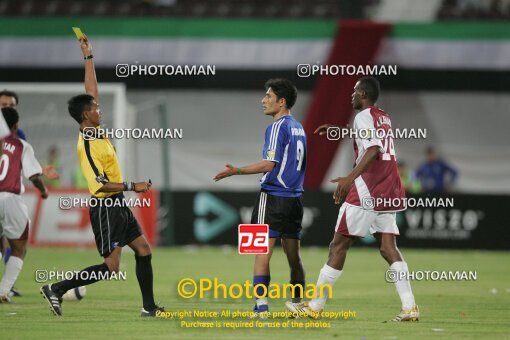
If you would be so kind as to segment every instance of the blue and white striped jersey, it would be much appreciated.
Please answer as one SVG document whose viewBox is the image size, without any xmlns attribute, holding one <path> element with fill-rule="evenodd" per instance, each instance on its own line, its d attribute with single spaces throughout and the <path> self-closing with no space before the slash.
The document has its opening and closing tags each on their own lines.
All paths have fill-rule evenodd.
<svg viewBox="0 0 510 340">
<path fill-rule="evenodd" d="M 306 137 L 305 132 L 301 124 L 291 115 L 285 115 L 268 126 L 265 133 L 265 143 L 263 149 L 263 159 L 275 162 L 275 166 L 272 171 L 266 172 L 260 181 L 262 190 L 276 196 L 293 197 L 301 196 L 303 191 L 303 186 L 306 164 Z"/>
</svg>

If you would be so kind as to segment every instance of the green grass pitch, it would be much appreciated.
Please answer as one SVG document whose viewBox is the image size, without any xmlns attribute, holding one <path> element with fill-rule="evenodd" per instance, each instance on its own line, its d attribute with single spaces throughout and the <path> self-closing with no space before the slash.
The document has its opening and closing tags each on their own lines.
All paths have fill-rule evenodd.
<svg viewBox="0 0 510 340">
<path fill-rule="evenodd" d="M 355 339 L 464 338 L 510 338 L 510 252 L 428 250 L 402 249 L 411 270 L 464 270 L 477 272 L 477 281 L 448 282 L 416 281 L 411 284 L 421 311 L 421 321 L 412 323 L 382 323 L 399 312 L 400 302 L 393 284 L 384 282 L 387 266 L 375 249 L 353 248 L 348 255 L 343 275 L 334 287 L 334 298 L 327 303 L 326 311 L 352 310 L 357 312 L 357 318 L 328 320 L 330 328 L 302 330 L 297 328 L 275 329 L 258 328 L 248 329 L 198 329 L 182 328 L 179 319 L 143 319 L 139 316 L 141 299 L 134 269 L 133 252 L 124 251 L 120 268 L 127 271 L 127 281 L 115 282 L 100 282 L 87 287 L 87 296 L 80 302 L 64 302 L 64 317 L 58 318 L 52 315 L 47 304 L 38 291 L 40 284 L 35 281 L 34 270 L 74 270 L 101 262 L 96 250 L 64 249 L 29 249 L 22 272 L 16 285 L 25 296 L 15 299 L 16 304 L 0 304 L 1 339 L 32 338 L 107 338 L 216 339 L 260 339 L 264 337 L 278 339 L 290 338 L 297 339 Z M 218 278 L 223 284 L 242 283 L 252 277 L 253 256 L 238 255 L 235 248 L 201 248 L 159 248 L 154 251 L 153 260 L 156 299 L 169 311 L 188 310 L 250 310 L 254 302 L 247 299 L 215 299 L 211 297 L 186 299 L 179 297 L 176 291 L 177 282 L 183 278 Z M 327 248 L 305 248 L 302 253 L 308 282 L 315 282 L 327 255 Z M 282 250 L 278 248 L 272 258 L 272 283 L 287 283 L 289 274 Z M 270 310 L 284 311 L 284 299 L 270 301 Z M 267 322 L 286 322 L 288 319 L 272 319 Z M 233 321 L 224 317 L 218 321 Z M 300 323 L 310 322 L 301 318 Z M 250 321 L 247 318 L 234 321 Z"/>
</svg>

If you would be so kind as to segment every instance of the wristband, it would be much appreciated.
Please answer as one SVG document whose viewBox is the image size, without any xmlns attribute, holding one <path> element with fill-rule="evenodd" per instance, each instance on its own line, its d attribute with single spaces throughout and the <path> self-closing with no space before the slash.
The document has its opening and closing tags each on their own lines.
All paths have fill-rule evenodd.
<svg viewBox="0 0 510 340">
<path fill-rule="evenodd" d="M 237 168 L 237 174 L 240 175 L 241 175 L 241 168 Z"/>
<path fill-rule="evenodd" d="M 93 59 L 93 55 L 91 54 L 92 55 L 84 56 L 84 60 Z"/>
<path fill-rule="evenodd" d="M 135 183 L 133 182 L 123 182 L 123 187 L 124 185 L 123 191 L 134 191 L 135 187 Z"/>
</svg>

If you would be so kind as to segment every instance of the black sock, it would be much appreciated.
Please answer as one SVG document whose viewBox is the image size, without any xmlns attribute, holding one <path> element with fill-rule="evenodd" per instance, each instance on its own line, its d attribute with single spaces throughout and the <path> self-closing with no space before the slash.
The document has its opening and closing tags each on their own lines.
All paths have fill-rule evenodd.
<svg viewBox="0 0 510 340">
<path fill-rule="evenodd" d="M 152 255 L 150 254 L 146 256 L 135 256 L 136 262 L 136 274 L 139 284 L 142 295 L 143 303 L 143 308 L 148 311 L 153 310 L 156 306 L 154 301 L 153 290 L 153 274 L 151 262 Z"/>
<path fill-rule="evenodd" d="M 300 303 L 303 297 L 305 282 L 296 280 L 291 280 L 290 283 L 291 284 L 295 286 L 292 289 L 292 295 L 291 295 L 293 304 L 294 303 Z"/>
<path fill-rule="evenodd" d="M 56 293 L 60 295 L 65 294 L 69 290 L 74 288 L 91 284 L 95 282 L 99 281 L 100 278 L 105 277 L 105 273 L 110 272 L 106 264 L 102 262 L 102 264 L 88 267 L 75 274 L 73 278 L 69 280 L 65 280 L 52 284 L 51 289 Z"/>
</svg>

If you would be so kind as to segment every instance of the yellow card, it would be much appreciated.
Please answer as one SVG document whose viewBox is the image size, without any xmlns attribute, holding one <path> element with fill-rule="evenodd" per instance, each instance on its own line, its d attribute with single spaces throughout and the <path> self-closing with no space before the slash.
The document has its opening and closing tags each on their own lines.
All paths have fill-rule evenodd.
<svg viewBox="0 0 510 340">
<path fill-rule="evenodd" d="M 73 30 L 78 40 L 81 40 L 79 39 L 84 38 L 84 34 L 83 33 L 79 27 L 72 27 Z"/>
</svg>

